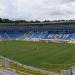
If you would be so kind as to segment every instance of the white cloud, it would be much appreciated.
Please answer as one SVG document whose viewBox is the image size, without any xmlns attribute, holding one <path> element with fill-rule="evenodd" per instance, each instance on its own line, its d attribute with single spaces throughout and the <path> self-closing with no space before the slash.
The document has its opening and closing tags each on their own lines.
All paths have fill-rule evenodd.
<svg viewBox="0 0 75 75">
<path fill-rule="evenodd" d="M 14 19 L 23 19 L 30 20 L 34 20 L 39 19 L 37 20 L 42 20 L 49 19 L 47 20 L 60 19 L 75 19 L 75 9 L 74 11 L 75 5 L 75 1 L 73 0 L 0 0 L 0 17 Z"/>
</svg>

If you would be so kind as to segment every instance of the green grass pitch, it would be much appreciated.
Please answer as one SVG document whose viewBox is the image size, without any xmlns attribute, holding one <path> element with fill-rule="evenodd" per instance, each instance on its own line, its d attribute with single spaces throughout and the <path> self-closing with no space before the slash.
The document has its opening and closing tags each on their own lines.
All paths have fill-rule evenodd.
<svg viewBox="0 0 75 75">
<path fill-rule="evenodd" d="M 53 43 L 36 42 L 32 42 L 20 41 L 0 41 L 0 55 L 4 56 L 19 62 L 24 64 L 27 65 L 37 67 L 43 67 L 44 64 L 70 64 L 75 63 L 75 45 L 73 44 L 67 44 Z"/>
</svg>

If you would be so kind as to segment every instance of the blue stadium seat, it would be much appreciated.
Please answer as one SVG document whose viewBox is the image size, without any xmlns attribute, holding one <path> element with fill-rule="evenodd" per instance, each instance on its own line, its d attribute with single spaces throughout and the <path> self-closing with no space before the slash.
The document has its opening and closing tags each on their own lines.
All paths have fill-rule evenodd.
<svg viewBox="0 0 75 75">
<path fill-rule="evenodd" d="M 18 38 L 22 36 L 23 34 L 24 36 L 24 32 L 7 32 L 7 35 L 11 38 Z"/>
<path fill-rule="evenodd" d="M 30 38 L 40 38 L 41 33 L 37 33 L 33 32 Z"/>
<path fill-rule="evenodd" d="M 75 39 L 75 34 L 72 34 L 71 38 L 69 39 Z"/>
<path fill-rule="evenodd" d="M 52 40 L 57 38 L 63 41 L 64 40 L 75 39 L 75 34 L 61 34 L 63 33 L 59 34 L 48 33 L 40 32 L 0 32 L 0 38 L 5 39 L 17 39 L 15 38 L 22 39 L 29 39 L 27 40 L 37 39 L 37 40 L 41 39 L 48 40 L 46 39 L 51 40 Z"/>
</svg>

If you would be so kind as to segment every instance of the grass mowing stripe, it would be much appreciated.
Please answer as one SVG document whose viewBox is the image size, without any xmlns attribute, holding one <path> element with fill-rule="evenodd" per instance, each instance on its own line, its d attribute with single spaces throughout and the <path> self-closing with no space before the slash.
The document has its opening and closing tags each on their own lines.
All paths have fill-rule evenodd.
<svg viewBox="0 0 75 75">
<path fill-rule="evenodd" d="M 36 42 L 19 41 L 0 41 L 0 55 L 2 55 L 14 60 L 18 61 L 24 64 L 31 65 L 29 66 L 42 67 L 40 66 L 44 63 L 53 64 L 68 64 L 75 63 L 75 45 L 73 44 L 61 44 L 57 43 L 59 44 L 55 43 L 50 43 Z"/>
</svg>

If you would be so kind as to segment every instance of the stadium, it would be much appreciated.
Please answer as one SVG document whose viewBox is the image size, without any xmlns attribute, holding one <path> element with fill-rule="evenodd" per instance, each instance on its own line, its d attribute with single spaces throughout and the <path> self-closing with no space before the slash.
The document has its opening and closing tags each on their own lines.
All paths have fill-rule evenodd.
<svg viewBox="0 0 75 75">
<path fill-rule="evenodd" d="M 27 24 L 23 23 L 17 23 L 19 24 L 11 23 L 7 23 L 5 24 L 1 23 L 0 26 L 0 40 L 21 40 L 36 41 L 46 41 L 51 42 L 55 41 L 66 42 L 75 42 L 75 33 L 74 35 L 75 31 L 75 25 L 73 24 L 75 24 L 73 21 L 72 23 L 66 22 L 56 22 L 58 23 L 54 22 L 50 22 L 52 23 L 25 23 Z"/>
<path fill-rule="evenodd" d="M 39 68 L 43 70 L 59 73 L 58 72 L 63 69 L 71 68 L 72 64 L 74 68 L 75 64 L 75 24 L 74 20 L 73 22 L 66 21 L 62 22 L 64 21 L 60 21 L 58 22 L 48 22 L 42 23 L 44 22 L 38 23 L 0 23 L 0 55 L 11 60 L 12 61 L 9 61 L 9 67 L 14 69 L 19 70 L 17 71 L 21 71 L 27 73 L 23 75 L 31 75 L 29 74 L 34 75 L 61 75 L 59 74 L 40 74 L 39 71 L 37 73 L 35 69 L 34 71 L 34 68 L 32 70 L 28 68 L 34 67 L 38 68 Z M 7 64 L 8 66 L 8 61 L 4 62 L 6 63 L 5 67 L 8 67 Z M 26 65 L 24 68 L 22 64 Z M 18 66 L 17 63 L 14 62 L 17 62 L 19 62 Z M 13 62 L 12 60 L 14 60 L 15 61 Z M 29 67 L 30 66 L 32 67 Z M 6 73 L 6 70 L 5 71 Z"/>
</svg>

